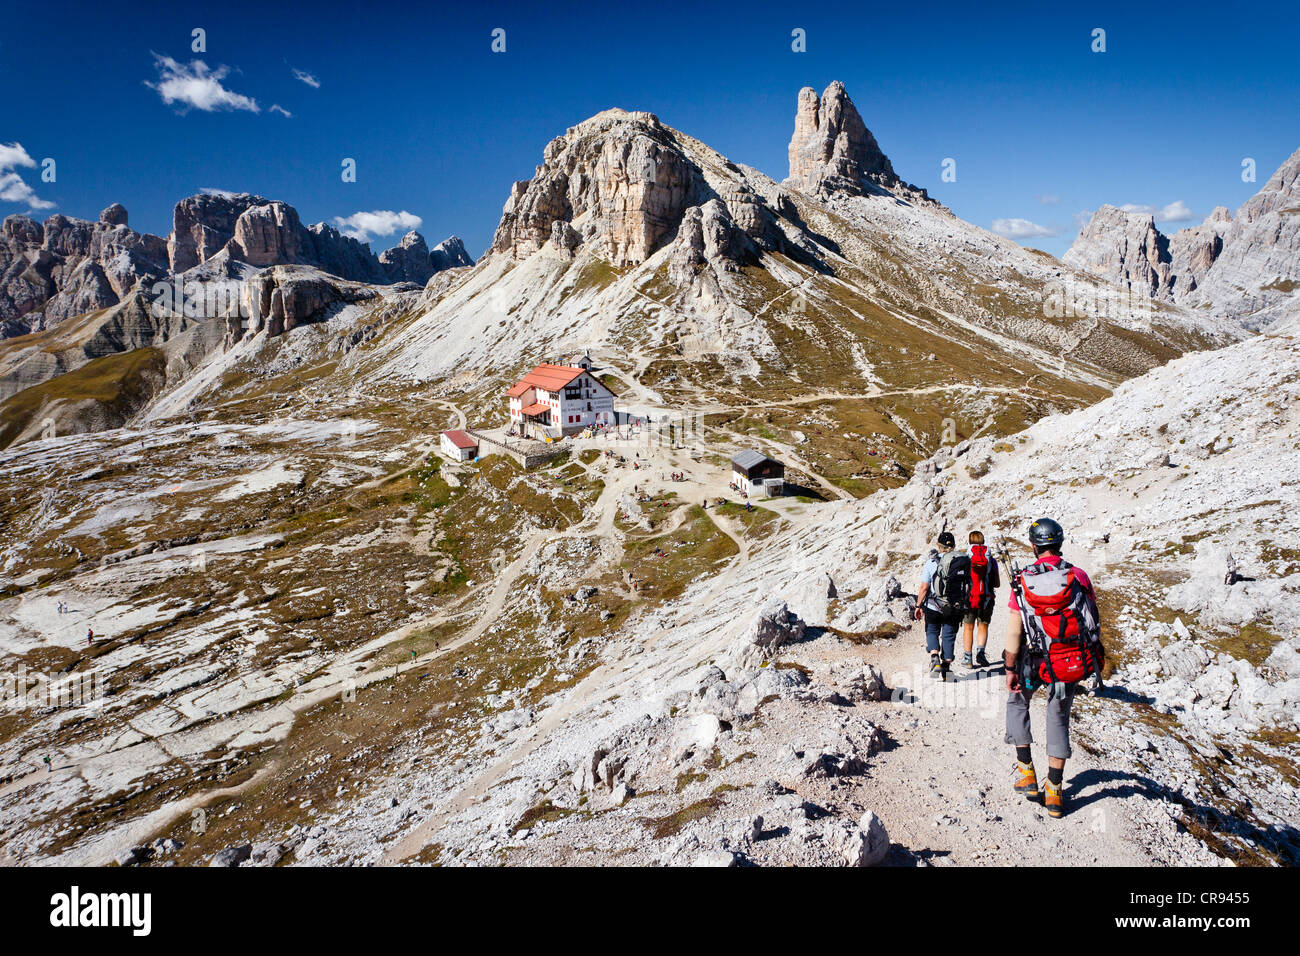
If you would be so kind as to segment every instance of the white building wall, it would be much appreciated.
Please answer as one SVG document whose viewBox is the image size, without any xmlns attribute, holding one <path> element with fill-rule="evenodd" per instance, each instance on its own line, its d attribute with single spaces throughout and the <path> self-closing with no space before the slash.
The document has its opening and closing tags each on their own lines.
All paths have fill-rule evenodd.
<svg viewBox="0 0 1300 956">
<path fill-rule="evenodd" d="M 567 397 L 572 388 L 562 389 L 559 394 L 558 426 L 565 429 L 586 427 L 597 424 L 614 424 L 614 396 L 603 384 L 585 372 L 574 381 L 579 397 L 573 398 Z"/>
<path fill-rule="evenodd" d="M 542 389 L 530 388 L 522 396 L 509 398 L 510 422 L 517 427 L 522 422 L 522 408 L 537 403 L 547 404 L 551 411 L 551 427 L 557 431 L 577 429 L 597 424 L 615 424 L 614 396 L 599 380 L 585 372 L 570 384 L 575 387 L 579 397 L 570 398 L 567 393 L 576 390 L 568 386 L 556 392 L 548 392 Z"/>
<path fill-rule="evenodd" d="M 440 441 L 440 445 L 443 455 L 448 458 L 455 461 L 464 461 L 472 459 L 474 455 L 474 449 L 464 449 L 460 448 L 452 442 L 448 436 L 442 435 Z"/>
</svg>

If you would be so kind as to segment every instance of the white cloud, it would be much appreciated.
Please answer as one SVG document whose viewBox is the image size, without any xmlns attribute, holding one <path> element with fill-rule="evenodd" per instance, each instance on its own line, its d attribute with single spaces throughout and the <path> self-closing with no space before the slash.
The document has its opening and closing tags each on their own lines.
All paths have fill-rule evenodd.
<svg viewBox="0 0 1300 956">
<path fill-rule="evenodd" d="M 1056 205 L 1060 203 L 1060 198 L 1058 195 L 1050 194 L 1041 194 L 1038 198 L 1039 202 L 1044 205 Z"/>
<path fill-rule="evenodd" d="M 270 113 L 274 113 L 278 112 L 287 118 L 292 118 L 292 113 L 283 108 L 278 104 L 272 104 L 268 111 Z"/>
<path fill-rule="evenodd" d="M 1187 204 L 1182 200 L 1177 200 L 1158 209 L 1153 205 L 1128 203 L 1119 207 L 1123 212 L 1147 216 L 1151 216 L 1157 220 L 1165 222 L 1182 222 L 1194 220 L 1194 216 Z"/>
<path fill-rule="evenodd" d="M 234 92 L 224 87 L 221 82 L 231 71 L 224 65 L 211 70 L 202 60 L 195 60 L 186 65 L 167 57 L 154 53 L 155 64 L 159 72 L 159 83 L 144 83 L 158 92 L 166 105 L 181 104 L 185 109 L 194 108 L 207 112 L 231 110 L 259 113 L 260 109 L 255 99 Z"/>
<path fill-rule="evenodd" d="M 8 144 L 0 143 L 0 201 L 26 204 L 29 209 L 46 209 L 54 207 L 55 203 L 40 199 L 15 169 L 20 168 L 34 168 L 38 165 L 19 142 Z"/>
<path fill-rule="evenodd" d="M 321 84 L 319 80 L 313 75 L 305 71 L 294 68 L 292 71 L 294 77 L 301 82 L 315 89 L 320 88 Z"/>
<path fill-rule="evenodd" d="M 0 173 L 0 201 L 22 203 L 26 204 L 29 209 L 49 209 L 55 206 L 54 202 L 40 199 L 26 182 L 15 172 L 7 171 Z"/>
<path fill-rule="evenodd" d="M 1050 237 L 1059 235 L 1061 230 L 1056 227 L 1045 227 L 1022 218 L 1000 218 L 994 220 L 992 226 L 993 231 L 1001 235 L 1015 239 L 1038 237 Z"/>
<path fill-rule="evenodd" d="M 364 241 L 370 241 L 372 235 L 384 236 L 393 234 L 399 230 L 417 230 L 423 222 L 420 217 L 405 211 L 376 210 L 367 212 L 358 212 L 346 217 L 335 217 L 333 221 L 336 227 L 345 235 Z"/>
<path fill-rule="evenodd" d="M 19 142 L 8 144 L 0 143 L 0 170 L 7 170 L 19 167 L 35 168 L 36 163 Z"/>
<path fill-rule="evenodd" d="M 210 195 L 228 199 L 241 195 L 240 191 L 232 191 L 214 187 L 201 187 L 200 193 L 206 195 Z"/>
</svg>

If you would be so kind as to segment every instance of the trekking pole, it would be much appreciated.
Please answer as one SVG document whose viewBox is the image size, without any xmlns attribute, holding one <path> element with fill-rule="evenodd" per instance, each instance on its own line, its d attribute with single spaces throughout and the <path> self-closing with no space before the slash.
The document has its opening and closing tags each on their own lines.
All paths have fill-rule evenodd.
<svg viewBox="0 0 1300 956">
<path fill-rule="evenodd" d="M 1028 652 L 1034 637 L 1025 607 L 1025 601 L 1021 581 L 1021 569 L 1011 556 L 1007 539 L 1003 535 L 996 553 L 1010 572 L 1010 583 L 1022 623 L 1022 640 L 1021 657 L 1022 683 L 1029 689 L 1028 685 L 1033 673 L 1022 666 L 1029 656 Z"/>
</svg>

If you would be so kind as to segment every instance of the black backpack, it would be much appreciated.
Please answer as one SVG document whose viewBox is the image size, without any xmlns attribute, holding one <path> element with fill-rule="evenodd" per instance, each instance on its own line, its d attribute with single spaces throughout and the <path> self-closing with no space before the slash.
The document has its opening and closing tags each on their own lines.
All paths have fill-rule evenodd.
<svg viewBox="0 0 1300 956">
<path fill-rule="evenodd" d="M 962 614 L 970 609 L 970 597 L 972 566 L 970 556 L 965 552 L 951 551 L 941 557 L 931 585 L 930 593 L 935 607 L 946 616 Z"/>
</svg>

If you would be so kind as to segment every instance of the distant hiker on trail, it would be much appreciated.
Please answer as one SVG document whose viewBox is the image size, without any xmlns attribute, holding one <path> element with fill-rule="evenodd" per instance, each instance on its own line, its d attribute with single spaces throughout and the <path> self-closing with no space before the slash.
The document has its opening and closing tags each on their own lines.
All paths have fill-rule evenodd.
<svg viewBox="0 0 1300 956">
<path fill-rule="evenodd" d="M 50 755 L 44 755 L 43 761 L 46 767 L 48 773 L 52 771 L 52 763 Z"/>
<path fill-rule="evenodd" d="M 965 613 L 963 619 L 963 663 L 968 668 L 987 667 L 989 663 L 986 654 L 989 624 L 995 605 L 995 590 L 1001 586 L 998 561 L 988 553 L 983 532 L 976 530 L 969 533 L 972 581 L 970 596 L 970 607 Z M 972 659 L 973 644 L 978 646 Z"/>
<path fill-rule="evenodd" d="M 1046 724 L 1049 777 L 1044 792 L 1044 805 L 1052 818 L 1065 814 L 1062 790 L 1065 762 L 1070 756 L 1069 719 L 1077 683 L 1092 674 L 1099 685 L 1104 653 L 1100 640 L 1100 624 L 1094 590 L 1087 573 L 1061 558 L 1064 531 L 1056 521 L 1045 517 L 1030 524 L 1029 535 L 1036 560 L 1022 571 L 1009 562 L 1012 591 L 1004 657 L 1009 695 L 1006 713 L 1007 743 L 1015 745 L 1017 757 L 1015 791 L 1033 800 L 1038 796 L 1038 784 L 1032 760 L 1029 702 L 1040 685 L 1048 690 Z"/>
<path fill-rule="evenodd" d="M 93 628 L 88 628 L 87 637 L 87 643 L 89 647 L 93 642 L 94 635 Z"/>
<path fill-rule="evenodd" d="M 937 538 L 938 552 L 931 554 L 923 567 L 915 615 L 917 620 L 924 619 L 927 645 L 931 660 L 930 673 L 932 677 L 946 681 L 955 655 L 955 643 L 957 627 L 969 605 L 969 595 L 971 568 L 969 555 L 955 551 L 955 538 L 951 532 L 943 531 Z"/>
</svg>

